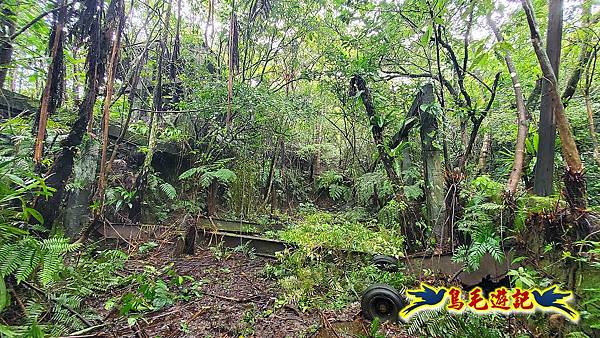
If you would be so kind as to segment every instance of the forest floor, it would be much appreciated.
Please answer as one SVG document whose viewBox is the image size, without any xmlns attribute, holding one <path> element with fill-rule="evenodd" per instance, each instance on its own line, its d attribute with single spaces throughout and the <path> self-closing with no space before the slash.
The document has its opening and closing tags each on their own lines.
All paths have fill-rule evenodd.
<svg viewBox="0 0 600 338">
<path fill-rule="evenodd" d="M 106 304 L 112 299 L 124 300 L 123 296 L 136 291 L 133 284 L 123 286 L 88 301 L 89 306 L 98 309 L 98 313 L 103 319 L 103 327 L 94 332 L 94 337 L 308 337 L 332 338 L 349 337 L 370 337 L 370 323 L 361 318 L 359 302 L 352 303 L 339 311 L 311 310 L 304 312 L 295 307 L 280 300 L 281 291 L 276 282 L 265 275 L 264 265 L 276 263 L 271 259 L 219 247 L 210 247 L 204 244 L 197 246 L 195 254 L 173 257 L 174 243 L 161 240 L 157 247 L 148 252 L 131 256 L 125 267 L 125 273 L 140 273 L 147 270 L 158 271 L 153 280 L 164 279 L 171 283 L 177 278 L 181 285 L 180 290 L 188 296 L 176 300 L 172 305 L 163 307 L 159 310 L 142 313 L 136 318 L 135 323 L 115 310 L 106 310 Z M 385 323 L 378 329 L 382 335 L 388 337 L 407 337 L 399 326 Z"/>
</svg>

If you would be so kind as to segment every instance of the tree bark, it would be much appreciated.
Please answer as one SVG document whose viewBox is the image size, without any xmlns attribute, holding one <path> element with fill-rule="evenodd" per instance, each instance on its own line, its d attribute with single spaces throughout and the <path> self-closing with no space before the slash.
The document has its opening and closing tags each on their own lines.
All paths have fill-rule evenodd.
<svg viewBox="0 0 600 338">
<path fill-rule="evenodd" d="M 94 0 L 87 3 L 87 10 L 92 13 L 89 25 L 89 47 L 86 59 L 87 68 L 86 77 L 86 90 L 84 99 L 79 108 L 78 116 L 68 135 L 61 143 L 62 149 L 48 173 L 46 180 L 46 185 L 57 190 L 49 199 L 41 198 L 36 199 L 35 206 L 44 219 L 44 223 L 47 228 L 51 228 L 60 210 L 60 206 L 64 196 L 66 183 L 72 172 L 77 148 L 81 143 L 86 130 L 97 97 L 100 84 L 104 76 L 106 57 L 106 44 L 113 37 L 102 32 L 101 21 L 101 5 Z"/>
<path fill-rule="evenodd" d="M 600 166 L 600 147 L 598 143 L 597 136 L 595 129 L 595 124 L 593 115 L 592 104 L 589 93 L 585 92 L 584 95 L 585 104 L 588 118 L 588 126 L 593 147 L 593 157 L 597 165 Z"/>
<path fill-rule="evenodd" d="M 0 20 L 0 26 L 2 30 L 3 35 L 0 39 L 0 89 L 4 88 L 4 83 L 6 79 L 8 68 L 12 59 L 13 48 L 11 36 L 15 33 L 15 15 L 12 10 L 7 7 L 2 9 L 2 20 Z M 8 6 L 8 4 L 4 4 L 4 6 Z"/>
<path fill-rule="evenodd" d="M 112 100 L 114 85 L 115 74 L 119 56 L 119 52 L 121 45 L 121 34 L 123 30 L 124 22 L 124 5 L 123 0 L 116 0 L 117 8 L 115 11 L 117 18 L 115 25 L 117 27 L 111 27 L 110 31 L 116 35 L 112 43 L 111 52 L 107 67 L 106 90 L 103 107 L 102 144 L 100 167 L 98 182 L 98 189 L 96 193 L 97 198 L 100 202 L 99 214 L 103 213 L 104 205 L 104 195 L 106 186 L 107 152 L 109 140 L 110 108 Z"/>
<path fill-rule="evenodd" d="M 272 190 L 276 160 L 278 156 L 278 154 L 277 149 L 280 142 L 277 142 L 274 147 L 273 151 L 272 152 L 271 161 L 269 169 L 269 174 L 267 180 L 267 185 L 265 191 L 264 197 L 263 204 L 267 203 L 271 194 Z"/>
<path fill-rule="evenodd" d="M 542 83 L 539 128 L 539 137 L 537 158 L 535 170 L 534 185 L 534 193 L 541 196 L 547 196 L 553 193 L 554 158 L 555 154 L 556 130 L 556 124 L 553 104 L 550 89 L 552 85 L 546 75 Z M 563 19 L 563 0 L 550 0 L 548 11 L 549 11 L 548 20 L 546 53 L 549 60 L 550 69 L 557 80 L 559 75 Z"/>
<path fill-rule="evenodd" d="M 237 17 L 235 13 L 235 0 L 232 0 L 232 7 L 230 19 L 228 51 L 228 94 L 227 113 L 225 121 L 226 127 L 229 132 L 232 123 L 233 109 L 233 86 L 235 74 L 239 69 L 238 30 Z"/>
<path fill-rule="evenodd" d="M 490 132 L 486 132 L 483 136 L 482 145 L 480 152 L 478 164 L 478 170 L 479 174 L 486 172 L 487 168 L 487 166 L 488 158 L 490 154 L 492 145 L 492 136 Z"/>
<path fill-rule="evenodd" d="M 66 8 L 64 8 L 58 13 L 53 31 L 53 37 L 51 45 L 51 62 L 48 68 L 48 72 L 45 87 L 42 96 L 39 114 L 37 116 L 37 134 L 34 151 L 34 155 L 33 159 L 36 165 L 37 169 L 40 169 L 48 117 L 55 112 L 60 93 L 59 82 L 60 84 L 60 74 L 63 70 L 63 46 L 62 42 L 63 36 L 62 32 L 66 14 Z M 58 5 L 62 6 L 62 2 Z"/>
<path fill-rule="evenodd" d="M 422 96 L 422 103 L 419 107 L 420 131 L 422 153 L 425 185 L 425 193 L 427 208 L 427 218 L 430 226 L 433 230 L 437 243 L 442 243 L 449 238 L 443 217 L 445 192 L 444 187 L 444 177 L 443 158 L 439 138 L 438 118 L 435 113 L 435 108 L 433 107 L 434 99 L 433 87 L 430 83 L 421 88 Z"/>
<path fill-rule="evenodd" d="M 156 81 L 153 93 L 153 110 L 150 115 L 150 129 L 148 139 L 148 148 L 141 170 L 136 179 L 135 186 L 136 193 L 132 203 L 129 214 L 129 218 L 132 222 L 136 223 L 141 220 L 141 208 L 145 193 L 147 178 L 151 168 L 158 137 L 158 122 L 162 108 L 162 78 L 164 58 L 165 55 L 172 0 L 167 1 L 167 7 L 164 20 L 165 26 L 162 28 L 161 37 L 157 51 L 157 58 Z"/>
<path fill-rule="evenodd" d="M 394 160 L 388 153 L 383 134 L 383 127 L 378 123 L 375 109 L 372 97 L 369 89 L 366 85 L 366 81 L 359 75 L 354 75 L 351 80 L 350 85 L 350 95 L 353 96 L 359 94 L 365 107 L 367 115 L 370 121 L 372 136 L 387 175 L 393 186 L 396 193 L 396 198 L 400 200 L 402 196 L 401 183 L 400 179 L 395 170 Z"/>
<path fill-rule="evenodd" d="M 525 144 L 528 132 L 529 124 L 531 118 L 526 106 L 520 82 L 510 52 L 506 51 L 504 55 L 504 59 L 512 81 L 515 97 L 517 109 L 517 122 L 518 126 L 517 133 L 517 138 L 515 148 L 515 155 L 510 175 L 506 185 L 506 192 L 513 196 L 516 193 L 519 181 L 520 181 L 525 161 Z M 498 42 L 503 42 L 504 39 L 499 29 L 488 14 L 487 20 L 495 35 Z"/>
<path fill-rule="evenodd" d="M 548 83 L 549 94 L 554 112 L 557 127 L 561 141 L 561 147 L 562 153 L 566 166 L 566 172 L 564 177 L 566 194 L 567 201 L 572 209 L 583 209 L 587 206 L 585 179 L 583 173 L 583 166 L 576 143 L 559 94 L 557 86 L 557 80 L 550 60 L 547 53 L 543 49 L 539 33 L 539 29 L 533 11 L 530 0 L 522 0 L 522 5 L 525 11 L 530 30 L 531 40 L 537 57 L 544 76 Z"/>
<path fill-rule="evenodd" d="M 590 90 L 592 83 L 596 67 L 597 55 L 597 48 L 593 53 L 593 59 L 588 62 L 588 66 L 586 69 L 585 85 L 583 89 L 583 93 L 588 119 L 588 126 L 593 147 L 593 157 L 596 163 L 596 164 L 600 166 L 600 146 L 597 139 L 597 134 L 595 129 L 595 125 L 593 113 L 593 104 L 590 95 Z"/>
</svg>

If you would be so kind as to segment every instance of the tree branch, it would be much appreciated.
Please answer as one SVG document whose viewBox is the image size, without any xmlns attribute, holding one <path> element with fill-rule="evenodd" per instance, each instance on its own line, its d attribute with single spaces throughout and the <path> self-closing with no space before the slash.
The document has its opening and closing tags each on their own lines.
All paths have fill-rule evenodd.
<svg viewBox="0 0 600 338">
<path fill-rule="evenodd" d="M 41 19 L 50 14 L 60 10 L 66 7 L 72 6 L 75 2 L 76 1 L 73 1 L 69 3 L 55 8 L 42 13 L 35 18 L 31 21 L 22 27 L 9 37 L 9 40 L 12 41 L 17 38 L 17 37 L 28 29 Z"/>
</svg>

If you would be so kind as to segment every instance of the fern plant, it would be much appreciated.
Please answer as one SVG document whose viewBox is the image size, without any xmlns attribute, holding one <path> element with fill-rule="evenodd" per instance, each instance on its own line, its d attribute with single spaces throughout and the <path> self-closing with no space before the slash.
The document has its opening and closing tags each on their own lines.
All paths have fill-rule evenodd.
<svg viewBox="0 0 600 338">
<path fill-rule="evenodd" d="M 119 266 L 116 254 L 112 254 L 102 263 L 97 251 L 78 257 L 78 264 L 69 264 L 69 254 L 79 249 L 81 245 L 71 243 L 68 239 L 57 236 L 43 239 L 40 234 L 48 235 L 42 215 L 32 207 L 31 202 L 37 198 L 45 198 L 51 196 L 54 190 L 46 186 L 45 182 L 30 169 L 30 154 L 23 154 L 27 157 L 14 157 L 9 147 L 0 148 L 0 319 L 0 337 L 30 337 L 61 336 L 89 325 L 73 315 L 72 310 L 84 315 L 86 320 L 94 317 L 84 310 L 83 298 L 100 290 L 104 291 L 115 284 L 114 272 Z M 19 310 L 9 312 L 7 308 L 18 305 Z M 11 299 L 8 290 L 12 291 L 19 296 Z M 31 219 L 37 220 L 40 225 L 32 225 Z M 7 124 L 0 124 L 0 129 Z M 22 313 L 22 317 L 14 316 Z M 83 273 L 84 268 L 89 274 Z"/>
<path fill-rule="evenodd" d="M 407 333 L 412 336 L 443 337 L 474 337 L 499 338 L 505 336 L 504 331 L 505 320 L 502 316 L 494 315 L 482 316 L 478 315 L 474 315 L 468 312 L 460 315 L 451 314 L 444 310 L 437 311 L 435 310 L 429 310 L 418 313 L 411 318 L 410 322 L 406 325 Z"/>
<path fill-rule="evenodd" d="M 328 195 L 331 199 L 335 201 L 339 201 L 346 200 L 350 192 L 350 189 L 344 185 L 344 180 L 342 175 L 332 170 L 329 170 L 322 173 L 317 179 L 317 185 L 318 189 L 327 191 Z"/>
<path fill-rule="evenodd" d="M 37 196 L 50 196 L 53 191 L 45 185 L 44 180 L 26 171 L 20 171 L 10 167 L 15 159 L 8 159 L 0 164 L 0 279 L 4 281 L 8 276 L 14 277 L 18 283 L 28 279 L 34 275 L 43 284 L 49 283 L 60 269 L 63 255 L 69 252 L 75 250 L 78 245 L 70 244 L 67 239 L 57 238 L 52 238 L 40 240 L 30 235 L 28 222 L 29 218 L 35 218 L 38 222 L 43 223 L 43 219 L 39 212 L 29 206 L 27 202 Z M 0 287 L 0 292 L 6 292 L 5 288 Z M 35 230 L 42 231 L 43 229 L 39 227 Z M 0 299 L 8 297 L 0 295 Z"/>
<path fill-rule="evenodd" d="M 501 239 L 497 231 L 499 226 L 491 214 L 500 212 L 503 206 L 492 203 L 483 203 L 485 204 L 471 206 L 465 209 L 465 214 L 462 220 L 458 221 L 458 230 L 468 234 L 471 241 L 469 244 L 464 244 L 459 246 L 453 258 L 455 262 L 464 263 L 468 271 L 478 270 L 481 260 L 488 252 L 496 261 L 503 261 L 504 255 L 501 244 Z"/>
<path fill-rule="evenodd" d="M 230 159 L 216 161 L 215 163 L 206 165 L 200 165 L 187 170 L 178 176 L 180 181 L 188 181 L 194 179 L 196 179 L 201 188 L 205 189 L 215 182 L 227 186 L 237 178 L 236 174 L 231 170 L 224 167 Z"/>
<path fill-rule="evenodd" d="M 65 254 L 75 251 L 80 245 L 71 243 L 68 239 L 59 237 L 40 240 L 30 236 L 26 236 L 13 243 L 3 243 L 0 247 L 0 278 L 5 278 L 11 275 L 15 277 L 17 283 L 33 278 L 37 279 L 42 285 L 46 285 L 53 281 L 63 267 L 63 262 Z"/>
<path fill-rule="evenodd" d="M 359 204 L 365 206 L 370 206 L 376 197 L 378 199 L 380 204 L 383 204 L 391 198 L 394 194 L 394 190 L 392 185 L 387 176 L 383 170 L 378 170 L 373 172 L 364 174 L 356 179 L 356 182 L 354 186 L 356 193 L 356 197 Z"/>
<path fill-rule="evenodd" d="M 504 231 L 504 227 L 499 216 L 502 212 L 504 206 L 496 201 L 501 201 L 501 195 L 502 187 L 499 183 L 495 182 L 486 176 L 481 176 L 472 181 L 468 194 L 470 198 L 464 211 L 463 217 L 458 223 L 458 230 L 465 234 L 470 241 L 468 244 L 463 244 L 459 246 L 453 258 L 454 262 L 463 263 L 467 271 L 477 270 L 479 268 L 481 259 L 488 253 L 497 261 L 502 261 L 505 257 L 502 245 L 502 236 Z"/>
<path fill-rule="evenodd" d="M 169 200 L 174 200 L 177 196 L 177 192 L 175 187 L 158 176 L 153 174 L 148 176 L 148 186 L 150 190 L 163 196 L 156 196 L 159 197 L 165 197 Z"/>
</svg>

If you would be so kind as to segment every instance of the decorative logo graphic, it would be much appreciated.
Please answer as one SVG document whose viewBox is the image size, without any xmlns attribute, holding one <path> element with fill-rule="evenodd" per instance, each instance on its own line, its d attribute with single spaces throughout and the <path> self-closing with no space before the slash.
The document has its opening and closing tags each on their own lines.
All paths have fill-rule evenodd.
<svg viewBox="0 0 600 338">
<path fill-rule="evenodd" d="M 406 322 L 414 315 L 425 310 L 436 310 L 444 307 L 451 313 L 461 313 L 467 310 L 477 314 L 500 313 L 504 314 L 517 313 L 529 314 L 537 311 L 560 314 L 575 323 L 579 321 L 579 313 L 570 307 L 567 303 L 573 300 L 573 292 L 561 290 L 555 285 L 543 290 L 537 289 L 523 289 L 519 288 L 509 289 L 502 287 L 496 289 L 485 297 L 481 288 L 477 287 L 466 293 L 456 287 L 435 287 L 425 283 L 421 283 L 420 288 L 409 290 L 405 292 L 411 301 L 405 308 L 400 311 L 400 317 Z M 464 292 L 467 297 L 462 297 Z"/>
</svg>

